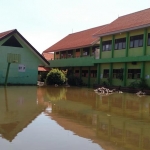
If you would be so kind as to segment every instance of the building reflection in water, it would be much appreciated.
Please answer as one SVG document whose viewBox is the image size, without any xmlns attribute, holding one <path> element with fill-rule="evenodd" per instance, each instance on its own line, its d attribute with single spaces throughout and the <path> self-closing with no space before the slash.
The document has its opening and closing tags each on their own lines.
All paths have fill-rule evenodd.
<svg viewBox="0 0 150 150">
<path fill-rule="evenodd" d="M 44 90 L 40 89 L 37 89 L 37 87 L 28 87 L 24 86 L 26 87 L 16 87 L 0 88 L 0 133 L 1 137 L 7 139 L 8 141 L 12 141 L 19 132 L 20 132 L 30 124 L 39 114 L 45 110 L 48 105 L 48 103 L 46 102 L 44 102 L 44 98 L 43 93 L 44 95 Z"/>
<path fill-rule="evenodd" d="M 47 93 L 50 101 L 52 102 L 52 112 L 46 114 L 51 116 L 55 120 L 62 126 L 67 130 L 71 130 L 81 137 L 91 138 L 94 142 L 102 144 L 100 141 L 111 142 L 109 143 L 114 144 L 110 146 L 116 146 L 133 150 L 133 149 L 140 150 L 150 150 L 150 97 L 148 96 L 138 97 L 137 95 L 125 93 L 121 94 L 115 93 L 110 95 L 104 96 L 99 95 L 91 91 L 90 89 L 88 90 L 73 88 L 67 88 L 67 90 L 63 93 L 67 95 L 62 96 L 57 96 L 56 101 L 53 94 L 51 100 L 51 92 Z M 83 125 L 87 124 L 90 127 L 90 131 L 85 129 L 81 127 L 81 123 Z M 58 95 L 59 95 L 60 91 L 65 89 L 57 89 Z M 105 148 L 106 144 L 103 143 Z M 61 97 L 65 97 L 64 99 Z"/>
<path fill-rule="evenodd" d="M 105 149 L 120 150 L 120 149 L 139 150 L 150 150 L 150 96 L 137 97 L 137 95 L 124 93 L 122 94 L 115 93 L 110 95 L 104 96 L 96 94 L 92 89 L 78 88 L 72 87 L 68 88 L 58 87 L 57 88 L 53 87 L 28 87 L 16 87 L 0 88 L 0 136 L 10 141 L 11 141 L 16 137 L 19 132 L 23 132 L 23 129 L 27 127 L 37 116 L 43 112 L 48 116 L 55 121 L 66 130 L 69 130 L 73 132 L 78 136 L 86 138 L 100 145 Z"/>
</svg>

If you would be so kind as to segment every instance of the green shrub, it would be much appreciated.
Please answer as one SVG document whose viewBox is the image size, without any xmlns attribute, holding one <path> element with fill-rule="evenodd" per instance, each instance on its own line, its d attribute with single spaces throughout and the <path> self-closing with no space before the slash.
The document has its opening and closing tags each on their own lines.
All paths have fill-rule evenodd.
<svg viewBox="0 0 150 150">
<path fill-rule="evenodd" d="M 57 69 L 53 69 L 47 74 L 46 81 L 47 85 L 52 85 L 56 84 L 61 85 L 66 81 L 66 76 L 65 75 L 61 70 Z"/>
<path fill-rule="evenodd" d="M 147 83 L 146 84 L 146 80 L 141 78 L 140 80 L 136 80 L 130 83 L 129 87 L 132 88 L 136 89 L 137 88 L 144 89 L 148 89 L 149 87 Z"/>
<path fill-rule="evenodd" d="M 82 78 L 81 80 L 80 78 L 73 75 L 69 75 L 71 76 L 68 76 L 68 84 L 74 86 L 82 86 L 83 84 Z"/>
</svg>

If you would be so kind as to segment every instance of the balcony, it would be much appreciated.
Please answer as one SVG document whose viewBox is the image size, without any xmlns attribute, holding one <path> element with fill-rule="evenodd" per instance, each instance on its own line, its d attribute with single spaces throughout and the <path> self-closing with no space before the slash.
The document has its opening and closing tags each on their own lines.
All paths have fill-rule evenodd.
<svg viewBox="0 0 150 150">
<path fill-rule="evenodd" d="M 71 58 L 73 57 L 68 58 L 64 58 L 52 60 L 48 61 L 50 62 L 50 67 L 68 67 L 83 66 L 94 66 L 94 62 L 93 64 L 94 60 L 94 56 L 87 56 L 85 57 L 79 57 Z"/>
</svg>

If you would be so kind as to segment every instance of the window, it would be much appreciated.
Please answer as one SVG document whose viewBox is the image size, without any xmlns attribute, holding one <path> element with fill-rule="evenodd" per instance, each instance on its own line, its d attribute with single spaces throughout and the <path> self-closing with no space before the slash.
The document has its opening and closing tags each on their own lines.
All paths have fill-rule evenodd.
<svg viewBox="0 0 150 150">
<path fill-rule="evenodd" d="M 68 56 L 66 57 L 70 58 L 73 57 L 73 50 L 69 50 L 68 52 Z"/>
<path fill-rule="evenodd" d="M 6 46 L 17 47 L 23 48 L 23 47 L 19 42 L 14 36 L 11 36 L 7 41 L 2 44 L 2 46 Z"/>
<path fill-rule="evenodd" d="M 83 56 L 89 56 L 89 53 L 90 49 L 88 48 L 84 48 L 83 51 Z"/>
<path fill-rule="evenodd" d="M 141 69 L 128 69 L 128 79 L 140 79 Z"/>
<path fill-rule="evenodd" d="M 75 73 L 79 73 L 79 70 L 75 70 Z"/>
<path fill-rule="evenodd" d="M 126 38 L 122 38 L 120 39 L 116 39 L 115 42 L 115 50 L 125 49 L 126 47 Z"/>
<path fill-rule="evenodd" d="M 91 70 L 91 77 L 96 77 L 97 75 L 97 70 Z"/>
<path fill-rule="evenodd" d="M 88 70 L 82 70 L 82 77 L 87 77 L 88 73 Z"/>
<path fill-rule="evenodd" d="M 110 40 L 111 41 L 106 41 L 102 42 L 102 50 L 105 51 L 110 51 L 112 46 L 112 41 Z"/>
<path fill-rule="evenodd" d="M 130 48 L 142 47 L 143 45 L 143 35 L 138 35 L 136 36 L 131 36 L 130 39 Z"/>
<path fill-rule="evenodd" d="M 109 78 L 109 69 L 104 69 L 103 74 L 103 78 Z"/>
<path fill-rule="evenodd" d="M 150 46 L 150 33 L 148 33 L 148 46 Z"/>
<path fill-rule="evenodd" d="M 113 69 L 113 78 L 123 80 L 123 68 L 119 69 Z"/>
</svg>

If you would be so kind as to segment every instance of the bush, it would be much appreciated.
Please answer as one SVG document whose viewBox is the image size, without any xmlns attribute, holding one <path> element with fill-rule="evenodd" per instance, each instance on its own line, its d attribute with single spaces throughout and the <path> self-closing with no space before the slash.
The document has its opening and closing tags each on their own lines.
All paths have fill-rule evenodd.
<svg viewBox="0 0 150 150">
<path fill-rule="evenodd" d="M 47 72 L 42 72 L 41 75 L 41 82 L 45 82 L 47 76 Z"/>
<path fill-rule="evenodd" d="M 130 83 L 129 87 L 132 88 L 136 89 L 137 88 L 144 89 L 148 89 L 149 88 L 147 82 L 146 84 L 146 80 L 144 79 L 139 79 L 141 80 L 136 80 Z"/>
<path fill-rule="evenodd" d="M 68 76 L 68 84 L 74 86 L 82 86 L 83 84 L 82 78 L 81 80 L 80 78 L 73 75 L 69 75 L 71 76 Z"/>
<path fill-rule="evenodd" d="M 61 85 L 66 81 L 66 76 L 65 75 L 61 70 L 57 69 L 53 69 L 47 74 L 46 81 L 47 85 L 52 85 L 56 84 Z"/>
</svg>

